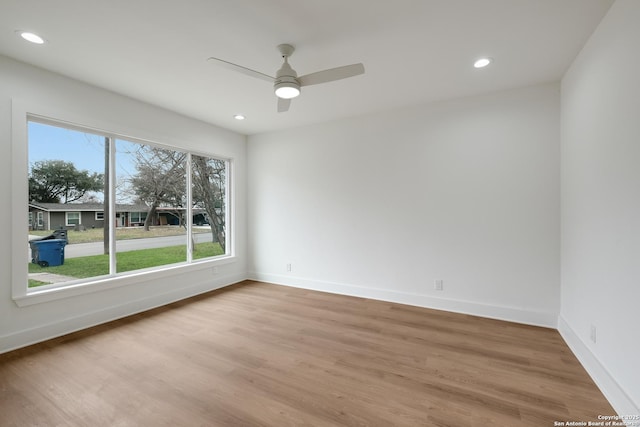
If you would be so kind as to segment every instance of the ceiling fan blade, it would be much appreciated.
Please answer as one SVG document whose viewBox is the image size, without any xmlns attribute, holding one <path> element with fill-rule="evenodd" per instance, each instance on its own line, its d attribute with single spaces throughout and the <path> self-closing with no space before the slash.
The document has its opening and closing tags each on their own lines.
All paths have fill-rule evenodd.
<svg viewBox="0 0 640 427">
<path fill-rule="evenodd" d="M 239 72 L 243 74 L 273 83 L 275 80 L 275 78 L 265 74 L 242 66 L 214 57 L 210 57 L 208 60 L 218 65 L 231 70 Z"/>
<path fill-rule="evenodd" d="M 278 112 L 284 112 L 288 111 L 291 103 L 291 99 L 278 98 L 277 109 Z"/>
<path fill-rule="evenodd" d="M 306 86 L 329 82 L 359 75 L 365 73 L 364 65 L 361 63 L 339 67 L 325 70 L 298 77 L 298 81 L 300 82 L 300 86 Z"/>
</svg>

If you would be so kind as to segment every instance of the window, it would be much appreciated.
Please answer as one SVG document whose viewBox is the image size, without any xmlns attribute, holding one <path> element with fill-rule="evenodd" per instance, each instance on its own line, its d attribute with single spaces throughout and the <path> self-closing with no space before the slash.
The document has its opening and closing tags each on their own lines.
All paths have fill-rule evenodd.
<svg viewBox="0 0 640 427">
<path fill-rule="evenodd" d="M 80 225 L 81 223 L 81 216 L 80 212 L 65 212 L 65 222 L 66 226 L 73 226 Z"/>
<path fill-rule="evenodd" d="M 136 224 L 143 225 L 145 221 L 147 216 L 147 212 L 130 212 L 129 217 L 129 218 L 131 224 Z"/>
<path fill-rule="evenodd" d="M 40 231 L 44 225 L 44 213 L 40 211 L 38 211 L 37 214 L 37 226 Z"/>
<path fill-rule="evenodd" d="M 29 211 L 31 212 L 28 212 L 28 224 L 30 229 L 33 229 L 33 212 Z"/>
<path fill-rule="evenodd" d="M 189 262 L 188 251 L 187 224 L 183 215 L 187 200 L 186 181 L 187 161 L 189 153 L 162 147 L 116 139 L 114 143 L 115 149 L 115 182 L 120 182 L 120 190 L 115 195 L 115 201 L 118 206 L 128 206 L 129 214 L 120 213 L 120 229 L 136 226 L 136 233 L 149 240 L 148 248 L 133 251 L 127 250 L 131 242 L 123 232 L 116 233 L 116 242 L 117 262 L 115 269 L 117 273 L 172 264 Z M 137 204 L 145 206 L 136 208 Z"/>
<path fill-rule="evenodd" d="M 63 224 L 68 227 L 83 226 L 81 231 L 69 230 L 63 256 L 43 267 L 33 262 L 27 262 L 29 276 L 28 289 L 33 290 L 63 288 L 68 285 L 126 276 L 132 272 L 149 272 L 175 266 L 199 263 L 231 256 L 230 243 L 227 239 L 229 221 L 228 214 L 229 160 L 194 153 L 131 138 L 126 139 L 73 125 L 62 125 L 52 120 L 28 116 L 27 126 L 28 144 L 28 201 L 53 205 L 48 222 L 52 232 Z M 46 269 L 47 273 L 64 276 L 69 279 L 57 283 L 38 274 Z M 42 212 L 38 212 L 38 223 L 43 226 Z M 33 214 L 29 212 L 29 225 L 33 227 Z M 37 256 L 50 256 L 46 251 L 40 251 Z"/>
<path fill-rule="evenodd" d="M 193 255 L 195 259 L 226 253 L 226 177 L 227 169 L 224 160 L 194 155 L 191 158 L 192 186 L 192 214 L 196 214 L 196 226 L 192 227 L 192 237 L 190 241 L 194 242 Z M 203 231 L 210 231 L 211 235 Z"/>
</svg>

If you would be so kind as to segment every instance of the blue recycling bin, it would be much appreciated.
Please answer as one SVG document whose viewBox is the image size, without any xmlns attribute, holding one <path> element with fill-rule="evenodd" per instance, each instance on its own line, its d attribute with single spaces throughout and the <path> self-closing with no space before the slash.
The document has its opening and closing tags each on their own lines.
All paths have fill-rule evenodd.
<svg viewBox="0 0 640 427">
<path fill-rule="evenodd" d="M 52 266 L 58 266 L 64 264 L 64 249 L 67 241 L 63 239 L 50 239 L 48 240 L 33 240 L 29 242 L 31 250 L 32 262 L 43 267 Z"/>
</svg>

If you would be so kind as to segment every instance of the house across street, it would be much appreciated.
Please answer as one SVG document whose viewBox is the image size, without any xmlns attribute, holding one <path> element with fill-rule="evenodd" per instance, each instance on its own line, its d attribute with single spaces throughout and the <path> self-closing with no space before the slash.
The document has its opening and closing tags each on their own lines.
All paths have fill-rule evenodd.
<svg viewBox="0 0 640 427">
<path fill-rule="evenodd" d="M 104 228 L 104 205 L 100 203 L 50 203 L 32 202 L 28 204 L 29 220 L 29 229 L 34 230 L 79 229 Z M 128 227 L 144 225 L 149 209 L 145 204 L 116 204 L 115 223 L 116 227 Z M 180 218 L 185 212 L 185 208 L 167 207 L 157 207 L 152 224 L 165 225 L 180 225 Z M 206 216 L 203 210 L 193 208 L 193 223 L 199 225 L 207 223 Z"/>
</svg>

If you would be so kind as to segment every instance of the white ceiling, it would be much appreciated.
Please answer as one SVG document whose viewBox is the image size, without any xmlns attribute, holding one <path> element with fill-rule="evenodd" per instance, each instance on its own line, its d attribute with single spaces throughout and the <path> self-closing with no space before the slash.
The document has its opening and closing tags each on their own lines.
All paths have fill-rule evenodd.
<svg viewBox="0 0 640 427">
<path fill-rule="evenodd" d="M 0 50 L 2 54 L 247 135 L 412 105 L 559 80 L 614 0 L 223 0 L 0 0 Z M 297 48 L 290 62 L 299 75 L 362 61 L 367 71 L 362 76 L 306 88 L 287 113 L 276 113 L 276 99 L 270 83 L 230 71 L 206 61 L 212 55 L 274 76 L 282 61 L 276 47 L 280 43 L 291 43 Z M 16 35 L 15 30 L 30 30 L 43 36 L 48 42 L 41 46 L 29 44 Z M 480 56 L 491 56 L 495 61 L 487 69 L 475 70 L 471 63 Z M 231 118 L 236 112 L 248 116 L 242 123 Z"/>
</svg>

